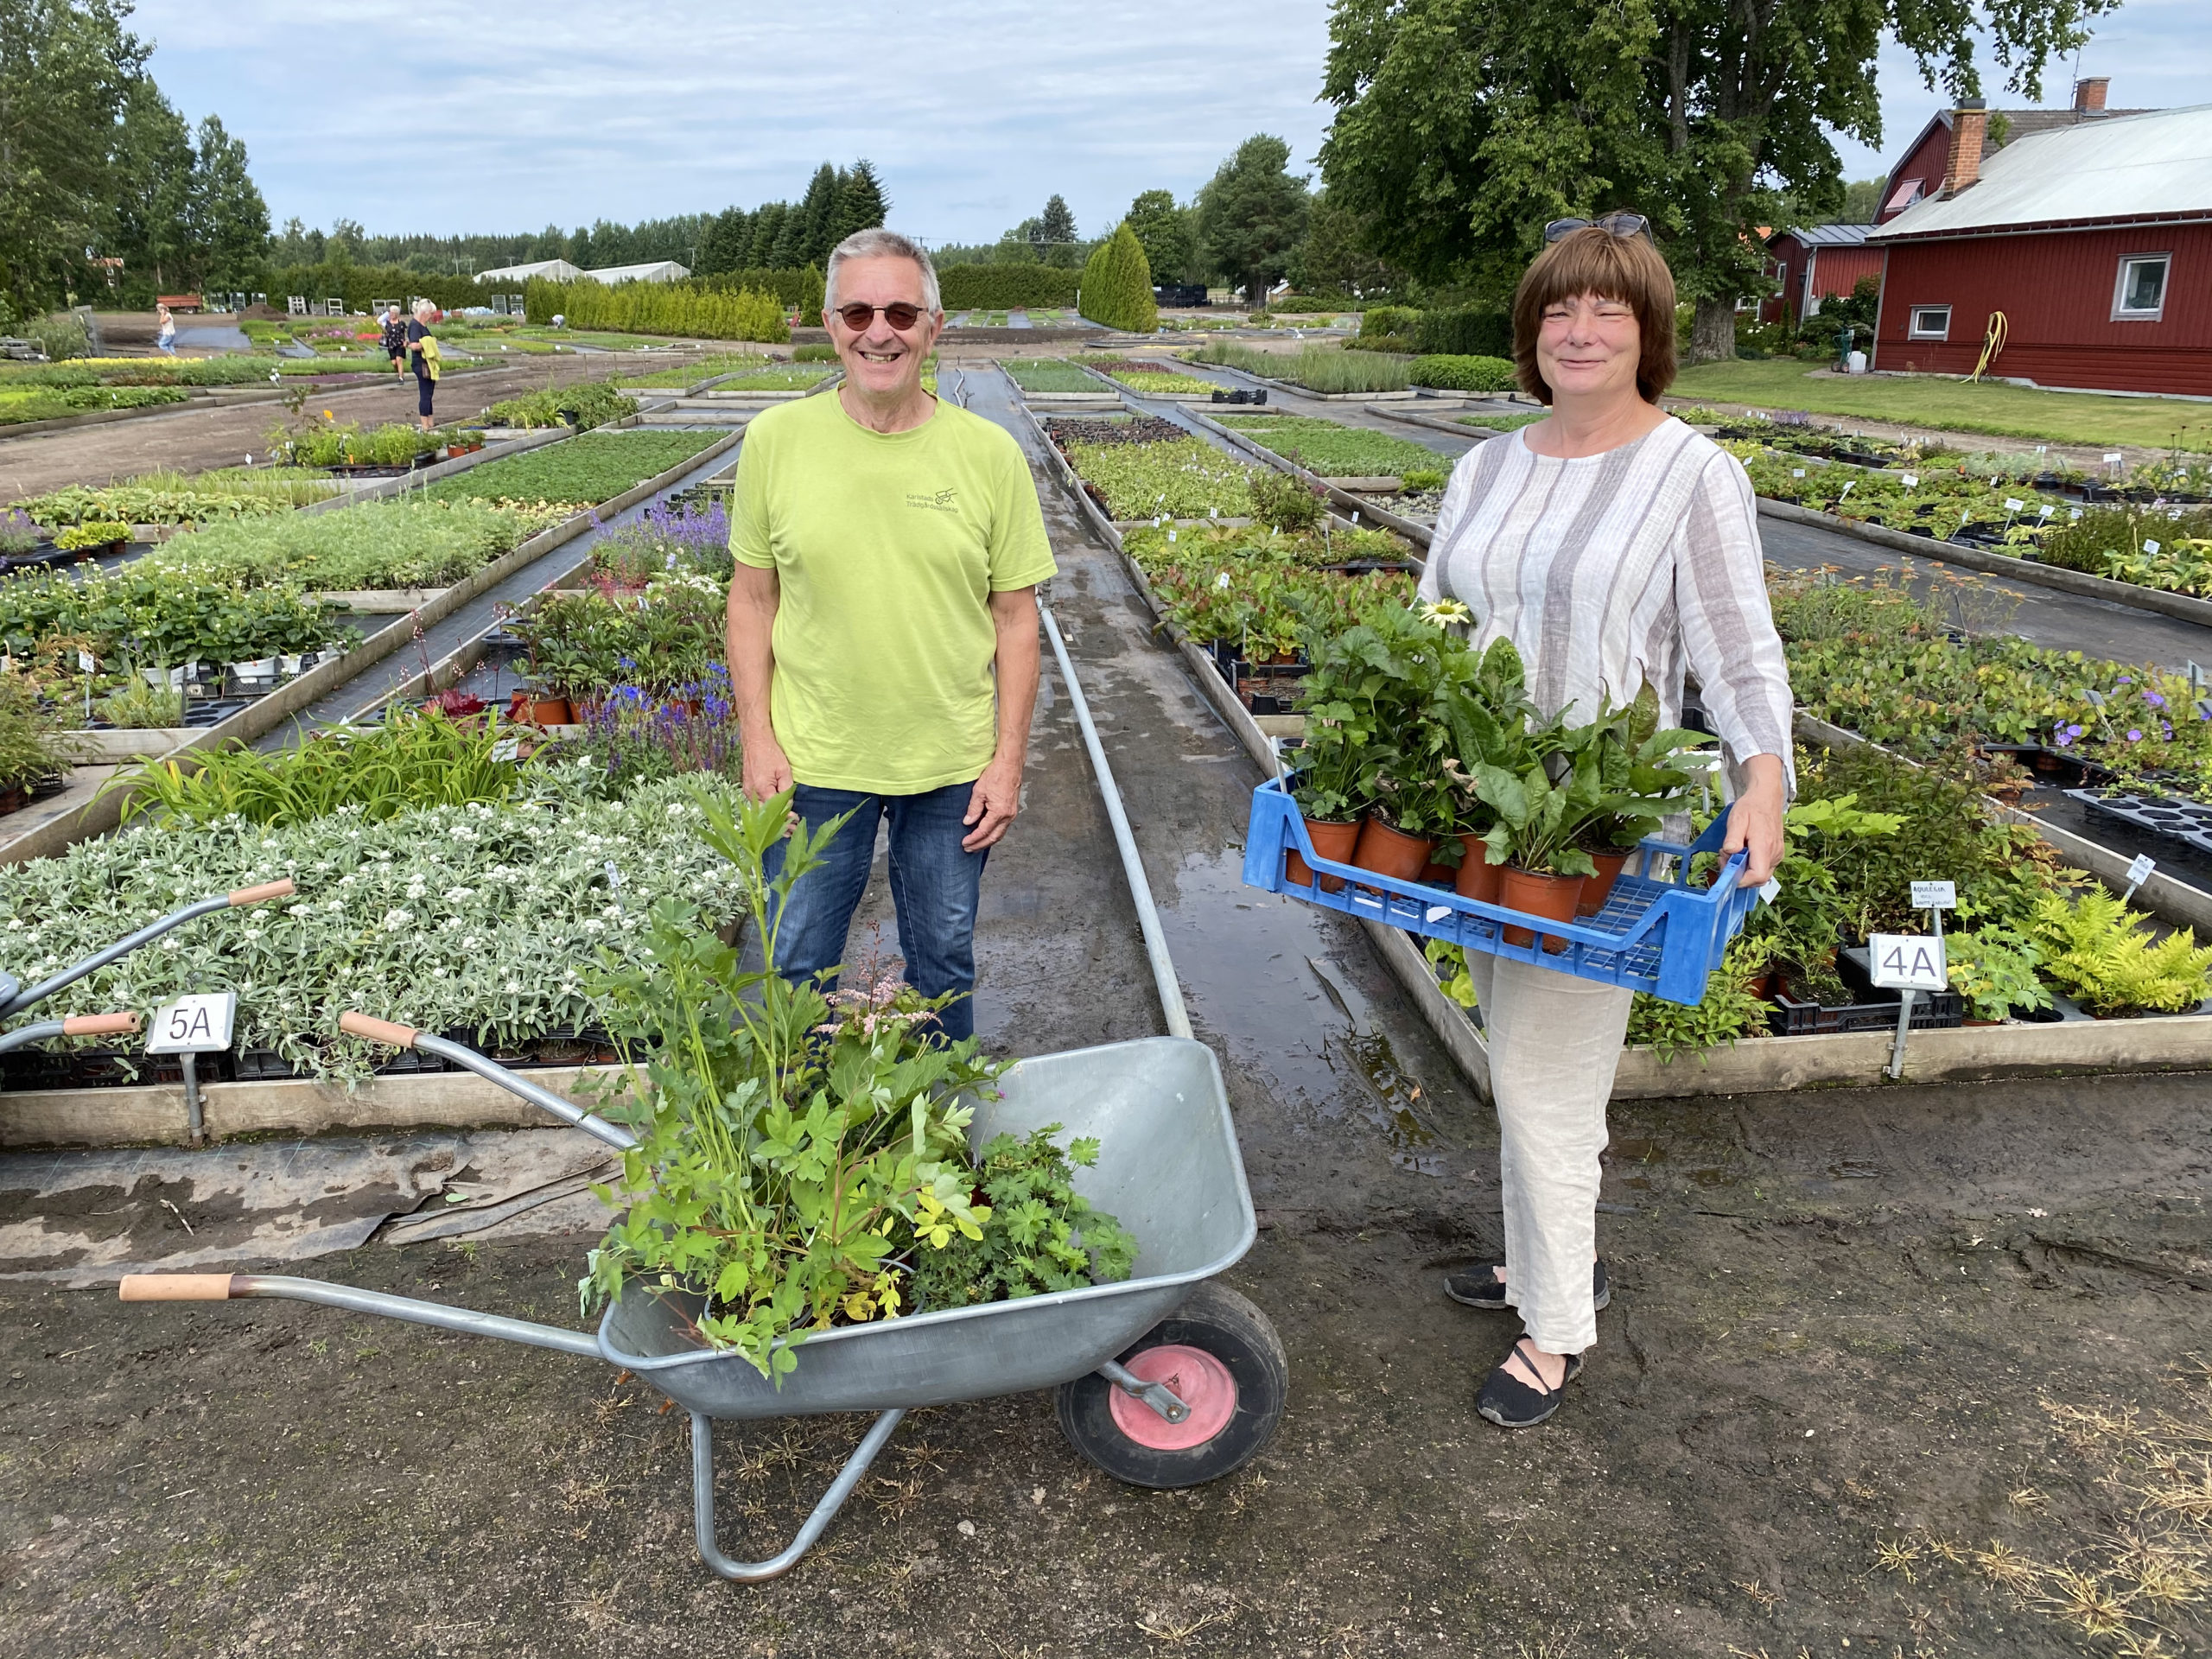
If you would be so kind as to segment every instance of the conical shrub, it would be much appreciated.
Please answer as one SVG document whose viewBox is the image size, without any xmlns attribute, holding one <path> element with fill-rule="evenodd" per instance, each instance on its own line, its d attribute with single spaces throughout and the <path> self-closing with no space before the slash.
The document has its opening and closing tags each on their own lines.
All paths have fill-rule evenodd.
<svg viewBox="0 0 2212 1659">
<path fill-rule="evenodd" d="M 1158 327 L 1158 310 L 1153 296 L 1151 270 L 1143 247 L 1125 220 L 1094 251 L 1085 268 L 1080 296 L 1081 315 L 1106 327 L 1128 332 L 1151 333 Z"/>
</svg>

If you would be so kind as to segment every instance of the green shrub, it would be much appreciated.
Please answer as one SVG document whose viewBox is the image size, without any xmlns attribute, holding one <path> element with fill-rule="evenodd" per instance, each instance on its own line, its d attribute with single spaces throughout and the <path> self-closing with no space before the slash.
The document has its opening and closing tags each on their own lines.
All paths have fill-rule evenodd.
<svg viewBox="0 0 2212 1659">
<path fill-rule="evenodd" d="M 948 267 L 938 272 L 943 304 L 949 314 L 977 309 L 1027 308 L 1032 307 L 1073 307 L 1084 274 L 1076 270 L 1025 264 L 963 264 Z"/>
<path fill-rule="evenodd" d="M 616 330 L 640 334 L 782 343 L 791 337 L 784 302 L 776 294 L 751 290 L 729 291 L 681 283 L 631 282 L 611 287 L 587 278 L 564 284 L 533 278 L 525 286 L 527 312 L 533 322 L 562 314 L 570 328 Z"/>
<path fill-rule="evenodd" d="M 1509 359 L 1514 354 L 1510 315 L 1501 312 L 1466 308 L 1430 310 L 1421 313 L 1413 334 L 1418 349 L 1422 355 L 1486 356 Z"/>
<path fill-rule="evenodd" d="M 1350 344 L 1358 349 L 1404 353 L 1414 349 L 1415 330 L 1422 314 L 1417 308 L 1384 305 L 1374 307 L 1363 313 L 1359 332 Z"/>
<path fill-rule="evenodd" d="M 1511 391 L 1516 385 L 1516 368 L 1510 360 L 1497 357 L 1439 354 L 1418 357 L 1409 367 L 1409 378 L 1414 385 L 1489 394 Z"/>
<path fill-rule="evenodd" d="M 1293 534 L 1314 528 L 1321 523 L 1326 506 L 1323 497 L 1300 479 L 1269 468 L 1254 472 L 1249 480 L 1254 520 Z"/>
<path fill-rule="evenodd" d="M 1082 315 L 1106 327 L 1133 333 L 1152 333 L 1158 325 L 1158 310 L 1153 296 L 1151 271 L 1143 248 L 1125 220 L 1092 253 L 1085 269 L 1080 294 Z"/>
<path fill-rule="evenodd" d="M 575 383 L 561 387 L 552 386 L 490 406 L 484 417 L 488 423 L 521 429 L 546 429 L 567 423 L 575 425 L 580 430 L 589 430 L 635 412 L 636 405 L 620 392 L 615 381 L 611 379 Z"/>
</svg>

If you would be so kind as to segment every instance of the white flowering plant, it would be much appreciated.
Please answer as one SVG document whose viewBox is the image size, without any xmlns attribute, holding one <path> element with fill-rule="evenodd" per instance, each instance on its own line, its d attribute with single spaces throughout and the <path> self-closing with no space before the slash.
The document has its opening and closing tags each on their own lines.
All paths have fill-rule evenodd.
<svg viewBox="0 0 2212 1659">
<path fill-rule="evenodd" d="M 288 906 L 205 917 L 69 988 L 53 1001 L 54 1016 L 124 1007 L 147 1013 L 182 993 L 236 990 L 238 1046 L 269 1050 L 318 1079 L 353 1081 L 383 1054 L 336 1032 L 337 1015 L 351 1007 L 502 1049 L 600 1023 L 602 1011 L 583 980 L 593 963 L 642 963 L 645 912 L 666 899 L 731 916 L 738 887 L 727 861 L 701 841 L 702 801 L 734 796 L 734 782 L 645 784 L 618 803 L 595 799 L 588 768 L 556 768 L 535 801 L 420 808 L 375 823 L 351 808 L 297 825 L 264 828 L 233 817 L 200 826 L 140 827 L 75 846 L 61 856 L 0 868 L 0 969 L 33 981 L 205 894 L 290 876 L 299 892 Z"/>
</svg>

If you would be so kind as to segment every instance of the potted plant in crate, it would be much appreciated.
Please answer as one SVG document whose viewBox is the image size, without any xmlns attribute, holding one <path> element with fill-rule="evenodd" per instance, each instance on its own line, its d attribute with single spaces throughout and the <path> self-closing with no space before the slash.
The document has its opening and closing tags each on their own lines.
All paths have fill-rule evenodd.
<svg viewBox="0 0 2212 1659">
<path fill-rule="evenodd" d="M 1594 873 L 1594 862 L 1577 842 L 1587 826 L 1616 804 L 1604 791 L 1592 727 L 1567 727 L 1558 716 L 1530 734 L 1529 752 L 1516 767 L 1481 762 L 1473 769 L 1477 795 L 1496 817 L 1484 837 L 1493 861 L 1503 861 L 1499 901 L 1509 908 L 1564 922 L 1573 918 L 1584 878 Z M 1534 938 L 1533 930 L 1509 925 L 1503 931 L 1506 943 L 1525 946 Z M 1562 952 L 1567 942 L 1560 936 L 1545 936 L 1546 951 Z"/>
<path fill-rule="evenodd" d="M 1681 762 L 1688 757 L 1709 753 L 1707 735 L 1682 728 L 1659 728 L 1657 696 L 1647 684 L 1634 702 L 1618 710 L 1605 709 L 1589 730 L 1601 786 L 1616 804 L 1590 819 L 1579 835 L 1579 845 L 1591 858 L 1593 871 L 1584 880 L 1576 914 L 1594 916 L 1601 910 L 1618 878 L 1643 838 L 1657 831 L 1667 812 L 1679 808 L 1699 773 Z"/>
<path fill-rule="evenodd" d="M 1493 904 L 1499 900 L 1503 858 L 1494 859 L 1485 837 L 1497 824 L 1496 810 L 1480 798 L 1474 772 L 1485 764 L 1510 772 L 1522 770 L 1535 757 L 1534 709 L 1526 695 L 1522 661 L 1511 642 L 1500 638 L 1477 659 L 1471 675 L 1446 695 L 1445 721 L 1451 749 L 1440 764 L 1453 794 L 1453 831 L 1459 841 L 1460 856 L 1453 885 L 1459 895 Z"/>
</svg>

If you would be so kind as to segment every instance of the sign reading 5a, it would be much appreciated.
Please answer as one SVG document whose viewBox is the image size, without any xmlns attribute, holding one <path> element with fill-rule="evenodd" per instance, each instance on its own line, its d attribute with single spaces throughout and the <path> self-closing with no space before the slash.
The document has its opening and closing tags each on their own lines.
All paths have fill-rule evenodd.
<svg viewBox="0 0 2212 1659">
<path fill-rule="evenodd" d="M 1948 988 L 1948 972 L 1943 941 L 1937 937 L 1874 934 L 1868 939 L 1872 983 L 1882 988 L 1936 992 Z"/>
<path fill-rule="evenodd" d="M 191 1053 L 219 1052 L 230 1046 L 236 1006 L 235 992 L 188 995 L 157 1011 L 145 1046 L 148 1053 Z"/>
</svg>

